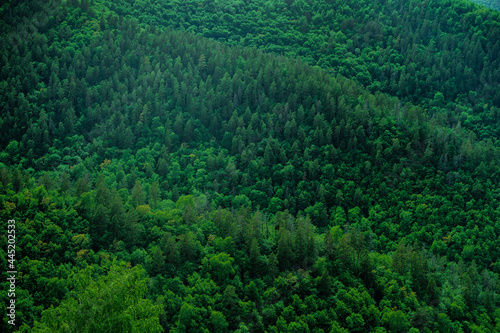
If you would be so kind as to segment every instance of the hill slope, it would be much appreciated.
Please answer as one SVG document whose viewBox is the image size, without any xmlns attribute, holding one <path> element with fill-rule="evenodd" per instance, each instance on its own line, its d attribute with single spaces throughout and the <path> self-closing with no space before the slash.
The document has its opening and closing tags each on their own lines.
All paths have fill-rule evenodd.
<svg viewBox="0 0 500 333">
<path fill-rule="evenodd" d="M 189 33 L 140 24 L 84 2 L 71 4 L 29 2 L 2 7 L 2 94 L 1 145 L 2 223 L 14 217 L 18 223 L 20 289 L 19 321 L 39 330 L 55 331 L 59 312 L 72 322 L 82 310 L 71 299 L 99 297 L 84 267 L 93 266 L 95 285 L 105 284 L 118 274 L 129 277 L 143 291 L 142 270 L 116 269 L 113 259 L 144 266 L 149 278 L 147 312 L 134 318 L 110 317 L 133 328 L 146 318 L 160 323 L 165 331 L 343 331 L 407 331 L 411 328 L 438 332 L 492 328 L 498 317 L 498 201 L 498 150 L 493 141 L 477 141 L 473 132 L 448 119 L 449 110 L 435 111 L 380 92 L 371 92 L 357 82 L 298 60 L 239 46 L 230 46 Z M 435 107 L 446 105 L 438 96 Z"/>
<path fill-rule="evenodd" d="M 423 105 L 433 113 L 443 113 L 451 125 L 461 124 L 473 130 L 481 138 L 499 138 L 498 112 L 500 105 L 500 93 L 497 87 L 500 82 L 500 24 L 499 13 L 476 5 L 468 1 L 445 1 L 441 0 L 392 2 L 380 1 L 261 1 L 244 2 L 222 1 L 212 4 L 197 0 L 180 2 L 164 0 L 153 3 L 117 1 L 108 2 L 109 6 L 122 15 L 131 15 L 146 23 L 189 31 L 230 44 L 256 47 L 265 51 L 300 58 L 312 65 L 317 65 L 332 72 L 356 80 L 372 92 L 383 91 L 404 100 Z"/>
<path fill-rule="evenodd" d="M 498 11 L 500 10 L 500 1 L 496 0 L 476 0 L 472 2 L 474 2 L 478 4 Z"/>
</svg>

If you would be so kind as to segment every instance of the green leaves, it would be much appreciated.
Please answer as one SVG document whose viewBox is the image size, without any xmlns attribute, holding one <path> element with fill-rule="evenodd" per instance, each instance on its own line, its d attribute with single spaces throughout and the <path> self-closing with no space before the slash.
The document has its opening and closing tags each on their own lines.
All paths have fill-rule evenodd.
<svg viewBox="0 0 500 333">
<path fill-rule="evenodd" d="M 144 277 L 144 270 L 139 266 L 132 268 L 122 265 L 113 264 L 106 275 L 101 276 L 95 280 L 92 276 L 93 270 L 90 266 L 76 274 L 72 280 L 75 287 L 68 299 L 62 301 L 58 307 L 52 307 L 43 312 L 41 320 L 35 323 L 34 332 L 138 332 L 162 332 L 158 317 L 161 311 L 161 307 L 153 305 L 151 301 L 144 299 L 147 289 Z"/>
<path fill-rule="evenodd" d="M 234 276 L 235 271 L 232 265 L 234 260 L 229 254 L 222 252 L 223 253 L 213 254 L 207 255 L 202 261 L 202 268 L 203 272 L 210 274 L 213 280 L 221 284 L 225 284 L 228 280 Z"/>
<path fill-rule="evenodd" d="M 390 333 L 400 333 L 407 332 L 410 327 L 410 324 L 406 315 L 400 310 L 395 311 L 387 309 L 382 316 L 382 320 L 388 328 Z"/>
<path fill-rule="evenodd" d="M 210 323 L 212 327 L 212 328 L 211 332 L 218 333 L 222 333 L 227 332 L 228 324 L 228 323 L 224 315 L 220 312 L 216 311 L 212 311 L 211 315 L 210 316 Z"/>
<path fill-rule="evenodd" d="M 483 268 L 499 271 L 495 259 L 500 253 L 498 234 L 499 201 L 498 98 L 498 15 L 459 2 L 450 11 L 438 0 L 420 7 L 411 2 L 347 1 L 332 11 L 332 1 L 214 1 L 108 1 L 76 1 L 53 10 L 41 4 L 2 7 L 8 17 L 0 25 L 5 30 L 0 57 L 0 110 L 0 160 L 12 169 L 1 169 L 0 216 L 19 219 L 19 248 L 22 253 L 20 317 L 25 324 L 37 319 L 37 331 L 159 331 L 159 317 L 164 330 L 175 332 L 309 332 L 455 330 L 466 320 L 470 330 L 492 330 L 498 299 L 497 276 Z M 262 53 L 254 48 L 232 47 L 198 37 L 196 33 L 284 54 L 291 58 Z M 140 268 L 105 264 L 109 255 L 147 267 L 148 279 Z M 169 307 L 165 313 L 146 298 L 146 282 L 150 289 L 148 296 Z M 195 34 L 148 26 L 144 22 L 169 25 Z M 477 267 L 454 264 L 451 260 L 477 261 Z M 71 267 L 87 267 L 74 276 L 66 282 Z M 476 143 L 476 138 L 491 138 L 490 143 Z M 403 237 L 414 247 L 397 244 Z M 107 3 L 113 10 L 105 13 L 102 6 Z"/>
</svg>

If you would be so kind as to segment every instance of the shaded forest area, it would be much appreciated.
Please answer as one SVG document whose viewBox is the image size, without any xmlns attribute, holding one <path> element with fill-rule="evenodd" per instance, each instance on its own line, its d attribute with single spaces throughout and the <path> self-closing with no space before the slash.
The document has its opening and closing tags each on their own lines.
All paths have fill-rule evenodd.
<svg viewBox="0 0 500 333">
<path fill-rule="evenodd" d="M 343 1 L 331 0 L 309 1 L 302 0 L 272 1 L 224 1 L 210 2 L 195 0 L 178 2 L 169 0 L 128 2 L 122 1 L 107 1 L 108 6 L 122 15 L 137 18 L 144 23 L 188 31 L 232 45 L 256 47 L 265 51 L 293 57 L 298 57 L 304 61 L 354 80 L 366 87 L 373 93 L 380 91 L 396 96 L 405 102 L 409 101 L 424 106 L 430 113 L 447 120 L 451 127 L 458 123 L 472 130 L 482 139 L 499 137 L 499 122 L 500 92 L 497 88 L 500 82 L 500 36 L 499 13 L 467 1 L 363 1 L 353 0 Z"/>
<path fill-rule="evenodd" d="M 500 10 L 500 1 L 496 0 L 474 0 L 473 2 L 498 11 Z"/>
<path fill-rule="evenodd" d="M 422 93 L 416 84 L 403 93 L 380 75 L 367 82 L 350 74 L 338 63 L 308 64 L 316 55 L 313 41 L 308 56 L 290 53 L 294 45 L 245 37 L 245 42 L 214 41 L 178 26 L 164 28 L 146 21 L 153 16 L 131 11 L 138 19 L 120 16 L 127 7 L 106 9 L 103 2 L 12 2 L 1 7 L 1 55 L 0 186 L 1 224 L 12 218 L 17 220 L 18 318 L 22 331 L 54 332 L 81 328 L 85 331 L 248 332 L 492 332 L 500 330 L 499 289 L 499 149 L 494 136 L 498 111 L 498 92 L 490 87 L 498 82 L 498 14 L 459 3 L 462 17 L 488 15 L 487 22 L 448 19 L 456 42 L 463 42 L 464 31 L 476 31 L 474 44 L 483 43 L 476 58 L 457 57 L 470 65 L 470 80 L 448 92 L 452 79 L 443 74 L 449 64 L 445 52 L 431 52 L 430 63 L 441 63 L 443 70 L 426 71 L 425 61 L 415 62 L 415 79 L 439 83 Z M 352 54 L 370 52 L 370 46 L 349 43 L 361 35 L 354 25 L 329 27 L 345 36 L 336 43 Z M 189 17 L 194 20 L 198 11 L 215 20 L 204 2 L 181 2 L 169 7 L 195 6 Z M 216 2 L 216 6 L 233 4 L 234 11 L 253 6 L 265 16 L 274 13 L 265 4 Z M 392 16 L 406 28 L 417 29 L 426 20 L 413 16 L 413 26 L 402 10 Z M 281 8 L 274 20 L 293 11 L 303 13 L 298 1 L 272 4 Z M 325 36 L 314 29 L 314 18 L 303 37 L 312 41 Z M 379 41 L 385 55 L 403 51 L 387 41 Z M 402 63 L 383 60 L 388 72 Z M 161 8 L 154 9 L 157 20 L 166 20 Z M 6 245 L 2 245 L 1 261 L 7 263 Z M 8 301 L 6 287 L 1 287 L 1 301 Z M 365 63 L 382 71 L 380 64 L 369 59 Z M 444 19 L 452 15 L 441 1 Z M 1 328 L 7 330 L 6 315 Z M 135 292 L 127 299 L 127 289 Z"/>
</svg>

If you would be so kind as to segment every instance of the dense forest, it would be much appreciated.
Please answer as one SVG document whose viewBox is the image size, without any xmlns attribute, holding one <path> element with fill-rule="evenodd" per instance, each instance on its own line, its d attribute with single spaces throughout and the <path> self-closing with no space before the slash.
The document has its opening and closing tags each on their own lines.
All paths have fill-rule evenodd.
<svg viewBox="0 0 500 333">
<path fill-rule="evenodd" d="M 496 10 L 500 10 L 500 1 L 498 0 L 474 0 L 473 2 L 487 7 Z"/>
<path fill-rule="evenodd" d="M 338 74 L 356 81 L 373 93 L 381 91 L 396 96 L 404 102 L 409 101 L 425 106 L 432 113 L 439 113 L 442 108 L 455 111 L 447 114 L 450 125 L 460 121 L 462 125 L 474 130 L 481 138 L 499 137 L 498 109 L 500 105 L 500 92 L 498 88 L 500 73 L 500 38 L 499 13 L 466 1 L 408 1 L 400 2 L 347 0 L 343 1 L 331 0 L 309 1 L 300 0 L 276 1 L 259 0 L 253 1 L 220 1 L 212 3 L 196 0 L 179 2 L 166 0 L 130 2 L 119 0 L 107 4 L 121 15 L 138 18 L 140 22 L 171 27 L 177 30 L 192 31 L 197 34 L 233 45 L 256 47 L 265 51 L 298 58 L 310 64 L 319 66 L 334 74 Z"/>
<path fill-rule="evenodd" d="M 436 0 L 403 2 L 361 1 L 130 1 L 85 0 L 15 1 L 2 5 L 0 27 L 0 222 L 6 232 L 9 220 L 16 220 L 16 256 L 7 253 L 7 232 L 0 234 L 2 268 L 16 262 L 16 327 L 8 323 L 7 309 L 2 307 L 2 331 L 57 332 L 500 332 L 500 223 L 500 141 L 500 18 L 499 13 L 465 1 Z M 0 299 L 9 304 L 7 269 L 3 270 Z"/>
</svg>

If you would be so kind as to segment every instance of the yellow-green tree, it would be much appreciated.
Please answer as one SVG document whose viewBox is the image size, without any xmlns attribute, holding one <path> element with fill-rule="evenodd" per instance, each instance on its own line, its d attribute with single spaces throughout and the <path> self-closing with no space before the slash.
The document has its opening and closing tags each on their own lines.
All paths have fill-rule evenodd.
<svg viewBox="0 0 500 333">
<path fill-rule="evenodd" d="M 51 307 L 43 312 L 41 322 L 35 322 L 33 332 L 139 332 L 161 332 L 162 328 L 159 322 L 159 316 L 162 310 L 160 306 L 154 305 L 151 301 L 144 298 L 147 289 L 144 269 L 140 265 L 132 268 L 128 266 L 113 264 L 107 275 L 101 276 L 95 281 L 92 277 L 92 266 L 88 267 L 79 272 L 73 279 L 74 289 L 66 300 L 62 301 L 58 307 Z"/>
</svg>

